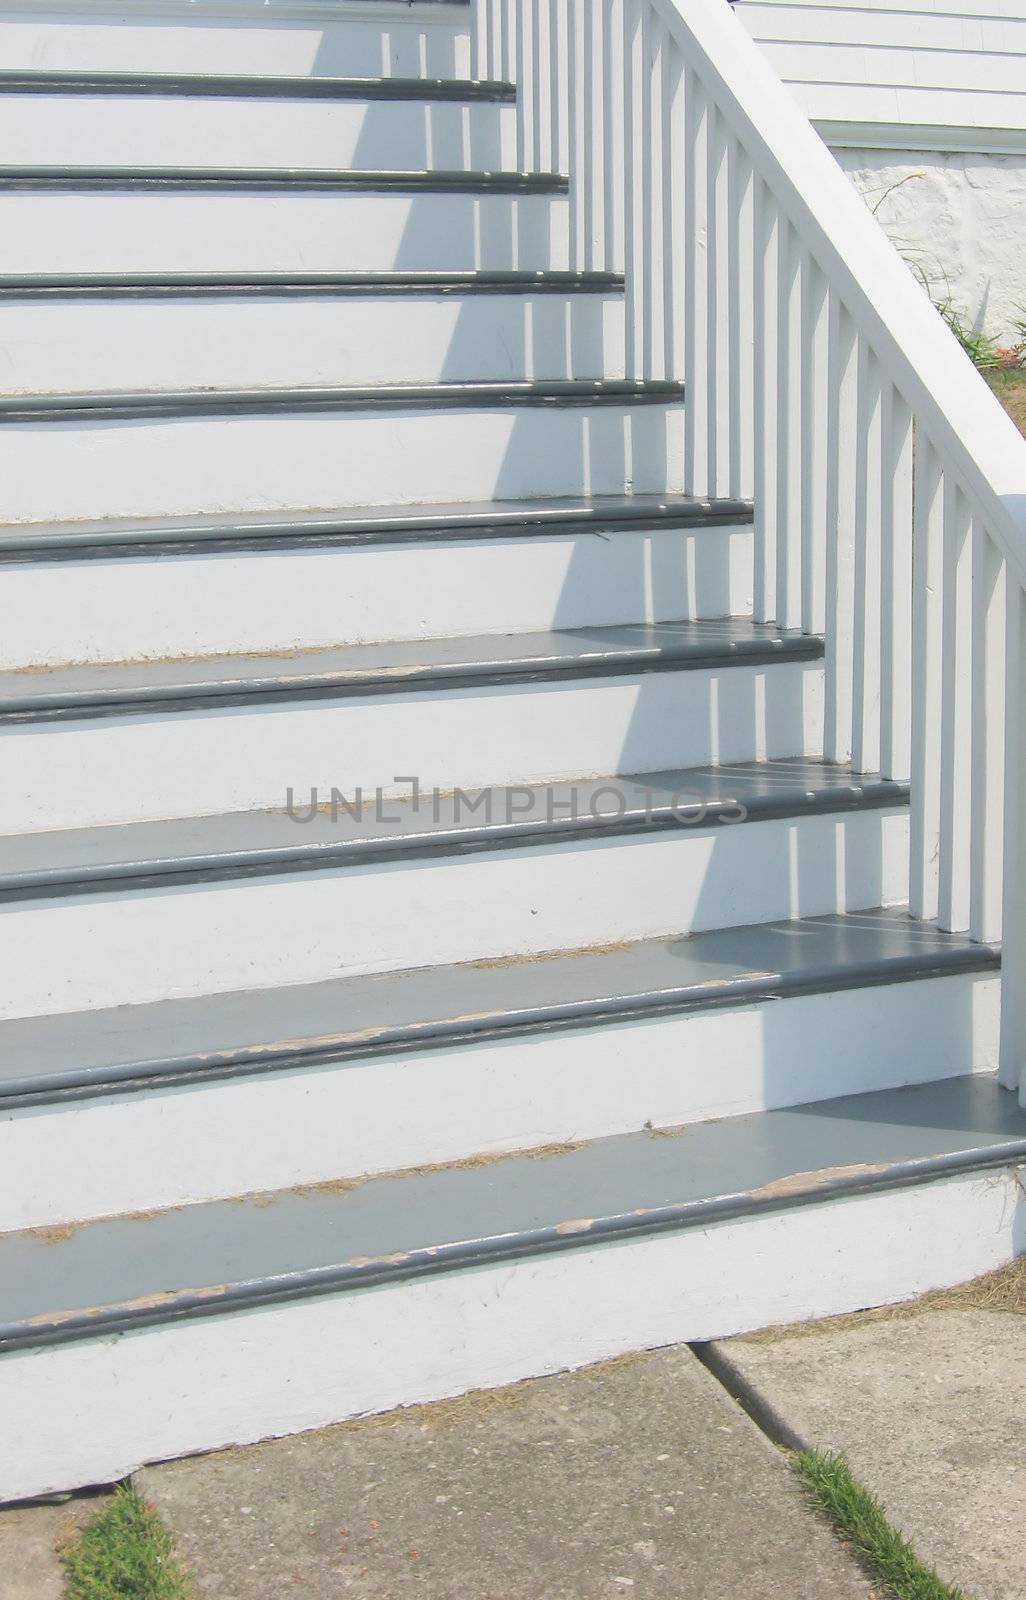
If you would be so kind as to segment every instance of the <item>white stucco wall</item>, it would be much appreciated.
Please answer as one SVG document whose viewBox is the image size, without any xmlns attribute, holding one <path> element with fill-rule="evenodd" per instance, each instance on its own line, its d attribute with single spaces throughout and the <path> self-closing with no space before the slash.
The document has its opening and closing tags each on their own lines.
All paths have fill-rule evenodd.
<svg viewBox="0 0 1026 1600">
<path fill-rule="evenodd" d="M 1007 344 L 1023 337 L 1015 325 L 1026 322 L 1026 154 L 1009 156 L 841 148 L 833 152 L 899 250 L 925 281 L 934 301 L 951 300 L 973 328 L 982 329 Z"/>
</svg>

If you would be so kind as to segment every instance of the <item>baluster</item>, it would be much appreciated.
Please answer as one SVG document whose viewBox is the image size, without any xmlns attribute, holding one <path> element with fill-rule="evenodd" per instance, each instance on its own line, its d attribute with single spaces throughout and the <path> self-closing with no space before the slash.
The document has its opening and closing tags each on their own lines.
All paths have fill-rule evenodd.
<svg viewBox="0 0 1026 1600">
<path fill-rule="evenodd" d="M 536 165 L 535 144 L 537 121 L 536 88 L 534 73 L 534 0 L 515 0 L 512 9 L 513 79 L 518 89 L 517 143 L 516 160 L 517 170 L 524 171 Z"/>
<path fill-rule="evenodd" d="M 643 22 L 643 51 L 644 67 L 643 86 L 645 169 L 645 226 L 643 232 L 644 274 L 645 285 L 643 308 L 643 377 L 657 379 L 666 375 L 664 367 L 664 223 L 665 145 L 662 132 L 664 112 L 662 63 L 665 51 L 665 29 L 650 5 L 645 5 Z"/>
<path fill-rule="evenodd" d="M 1019 1088 L 1021 1101 L 1026 1107 L 1026 595 L 1016 574 L 1007 574 L 1005 707 L 1006 711 L 1002 971 L 1000 1079 L 1008 1087 Z"/>
<path fill-rule="evenodd" d="M 606 162 L 607 140 L 606 122 L 607 106 L 606 86 L 608 46 L 607 29 L 608 6 L 605 0 L 590 0 L 585 13 L 582 66 L 585 89 L 585 259 L 589 269 L 602 269 L 606 264 L 607 208 L 607 185 Z"/>
<path fill-rule="evenodd" d="M 952 480 L 946 486 L 944 510 L 943 549 L 941 725 L 938 780 L 940 793 L 938 876 L 938 925 L 947 930 L 967 930 L 970 924 L 971 806 L 972 771 L 976 755 L 972 716 L 972 632 L 973 628 L 971 519 L 964 495 Z"/>
<path fill-rule="evenodd" d="M 773 197 L 766 184 L 756 176 L 754 183 L 753 316 L 754 462 L 754 614 L 757 621 L 773 621 L 777 616 L 776 553 L 777 399 L 776 368 L 777 317 L 776 312 L 777 270 L 776 232 L 778 220 Z M 688 409 L 691 405 L 689 382 Z"/>
<path fill-rule="evenodd" d="M 776 427 L 775 505 L 777 621 L 786 628 L 800 628 L 802 620 L 801 506 L 800 408 L 801 404 L 801 314 L 802 300 L 799 245 L 791 223 L 781 214 L 777 224 L 776 330 Z"/>
<path fill-rule="evenodd" d="M 981 520 L 974 518 L 972 528 L 971 728 L 972 738 L 970 874 L 971 878 L 970 934 L 975 940 L 989 942 L 1001 939 L 1001 889 L 1004 803 L 1006 608 L 1007 562 Z"/>
<path fill-rule="evenodd" d="M 563 173 L 570 172 L 570 150 L 569 111 L 570 99 L 568 45 L 569 24 L 566 0 L 549 0 L 549 52 L 550 96 L 552 111 L 552 145 L 554 170 Z"/>
<path fill-rule="evenodd" d="M 502 0 L 502 23 L 500 31 L 501 47 L 501 77 L 505 80 L 517 81 L 518 24 L 518 12 L 520 8 L 520 0 Z"/>
<path fill-rule="evenodd" d="M 812 257 L 805 253 L 801 265 L 801 291 L 800 394 L 801 416 L 800 457 L 801 535 L 801 627 L 805 633 L 822 634 L 826 626 L 826 550 L 827 528 L 826 503 L 827 488 L 826 475 L 828 396 L 827 382 L 829 311 L 826 279 Z"/>
<path fill-rule="evenodd" d="M 471 42 L 471 75 L 476 80 L 486 79 L 490 76 L 489 64 L 488 34 L 490 15 L 490 0 L 478 0 L 472 11 Z"/>
<path fill-rule="evenodd" d="M 738 141 L 731 136 L 727 145 L 728 195 L 727 270 L 728 274 L 728 370 L 725 376 L 728 386 L 729 439 L 727 492 L 733 497 L 750 496 L 752 492 L 751 422 L 753 401 L 751 380 L 752 314 L 752 164 Z"/>
<path fill-rule="evenodd" d="M 592 4 L 594 0 L 567 0 L 567 36 L 565 44 L 569 90 L 568 115 L 571 224 L 571 268 L 577 271 L 585 270 L 587 263 L 587 88 L 584 67 L 584 8 Z"/>
<path fill-rule="evenodd" d="M 916 435 L 914 534 L 911 848 L 910 871 L 910 903 L 913 916 L 931 920 L 938 912 L 938 862 L 940 815 L 940 750 L 942 663 L 942 625 L 941 610 L 944 525 L 945 478 L 936 453 L 922 427 Z"/>
<path fill-rule="evenodd" d="M 707 195 L 706 213 L 707 317 L 708 350 L 706 378 L 709 388 L 707 419 L 708 494 L 717 495 L 726 493 L 729 477 L 729 308 L 726 253 L 729 235 L 729 207 L 726 123 L 713 102 L 709 100 L 706 121 Z"/>
<path fill-rule="evenodd" d="M 687 135 L 685 100 L 685 58 L 668 36 L 663 54 L 664 157 L 663 172 L 663 232 L 665 267 L 662 288 L 664 304 L 663 316 L 665 373 L 668 378 L 681 378 L 685 376 L 686 222 L 684 162 Z"/>
<path fill-rule="evenodd" d="M 531 43 L 532 51 L 531 63 L 533 112 L 533 135 L 531 158 L 534 168 L 540 171 L 556 171 L 552 149 L 552 110 L 550 94 L 551 86 L 548 53 L 550 36 L 549 13 L 551 0 L 531 0 L 533 10 Z"/>
<path fill-rule="evenodd" d="M 863 339 L 859 343 L 855 502 L 852 728 L 853 764 L 857 772 L 877 771 L 880 765 L 881 743 L 880 692 L 881 688 L 881 619 L 880 592 L 883 579 L 881 537 L 882 487 L 882 389 L 878 363 Z"/>
<path fill-rule="evenodd" d="M 624 269 L 626 276 L 626 373 L 629 378 L 641 378 L 644 368 L 643 308 L 646 285 L 644 266 L 644 244 L 645 230 L 644 191 L 643 58 L 643 35 L 641 9 L 635 4 L 625 4 L 624 9 L 623 92 L 625 123 Z"/>
<path fill-rule="evenodd" d="M 830 295 L 828 346 L 827 510 L 827 538 L 825 582 L 827 620 L 825 666 L 826 690 L 824 733 L 825 759 L 844 763 L 852 758 L 852 733 L 854 633 L 855 462 L 854 444 L 858 420 L 858 339 L 852 318 L 834 293 Z"/>
<path fill-rule="evenodd" d="M 601 0 L 603 11 L 603 117 L 601 129 L 601 147 L 604 229 L 600 267 L 610 271 L 622 270 L 625 190 L 625 109 L 622 88 L 624 80 L 624 0 Z"/>
<path fill-rule="evenodd" d="M 880 768 L 883 776 L 907 782 L 911 771 L 913 441 L 912 415 L 907 402 L 889 382 L 884 386 L 881 410 L 882 470 L 880 539 L 881 603 L 881 641 Z"/>
<path fill-rule="evenodd" d="M 702 496 L 712 493 L 708 452 L 708 417 L 710 376 L 708 366 L 708 276 L 705 257 L 708 215 L 707 182 L 708 178 L 707 145 L 709 105 L 697 74 L 689 65 L 685 72 L 685 115 L 686 129 L 684 155 L 685 244 L 685 485 L 691 493 Z"/>
</svg>

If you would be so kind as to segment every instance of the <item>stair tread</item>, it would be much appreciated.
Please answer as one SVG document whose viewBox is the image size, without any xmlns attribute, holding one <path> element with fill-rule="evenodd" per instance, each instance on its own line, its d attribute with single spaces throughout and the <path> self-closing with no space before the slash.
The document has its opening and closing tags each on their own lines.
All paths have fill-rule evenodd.
<svg viewBox="0 0 1026 1600">
<path fill-rule="evenodd" d="M 370 543 L 394 539 L 450 539 L 504 531 L 559 534 L 565 530 L 603 532 L 613 529 L 700 525 L 711 522 L 750 523 L 753 517 L 752 501 L 734 498 L 709 499 L 679 494 L 630 494 L 364 507 L 186 517 L 11 525 L 0 528 L 0 555 L 62 550 L 176 546 L 198 543 L 293 540 Z"/>
<path fill-rule="evenodd" d="M 297 271 L 282 269 L 269 271 L 29 273 L 17 274 L 0 273 L 0 297 L 60 297 L 64 295 L 119 295 L 176 294 L 315 293 L 375 295 L 560 292 L 623 293 L 623 275 L 604 271 L 522 270 L 441 271 Z"/>
<path fill-rule="evenodd" d="M 104 71 L 18 69 L 0 71 L 0 93 L 79 94 L 109 94 L 202 97 L 285 98 L 484 101 L 514 101 L 516 96 L 515 84 L 494 80 L 416 77 L 362 77 L 136 71 Z"/>
<path fill-rule="evenodd" d="M 901 805 L 908 803 L 908 785 L 826 762 L 788 759 L 488 788 L 396 798 L 353 794 L 331 811 L 329 798 L 307 819 L 310 796 L 297 795 L 291 809 L 257 810 L 0 837 L 0 898 L 63 893 L 114 884 L 145 886 L 155 881 L 234 877 L 494 849 L 685 827 Z"/>
<path fill-rule="evenodd" d="M 82 416 L 104 420 L 150 416 L 288 413 L 306 411 L 504 408 L 510 406 L 569 406 L 665 404 L 683 401 L 684 385 L 673 381 L 606 379 L 584 380 L 511 380 L 487 381 L 410 382 L 397 384 L 263 386 L 243 388 L 108 390 L 43 394 L 21 393 L 0 396 L 0 423 L 71 419 Z"/>
<path fill-rule="evenodd" d="M 0 671 L 0 720 L 134 711 L 143 706 L 183 707 L 215 701 L 224 704 L 314 696 L 330 698 L 364 693 L 413 692 L 422 688 L 637 673 L 822 658 L 822 639 L 743 618 L 637 624 L 341 646 L 271 655 L 232 655 L 206 658 Z"/>
<path fill-rule="evenodd" d="M 563 174 L 506 170 L 382 170 L 318 167 L 199 166 L 189 165 L 68 164 L 0 164 L 0 190 L 65 189 L 253 189 L 314 190 L 333 189 L 363 193 L 386 192 L 471 193 L 567 195 L 570 181 Z"/>
<path fill-rule="evenodd" d="M 903 907 L 672 936 L 586 950 L 350 976 L 308 984 L 166 1000 L 102 1010 L 14 1019 L 0 1023 L 0 1104 L 96 1093 L 108 1087 L 187 1081 L 374 1056 L 555 1028 L 590 1026 L 615 1021 L 972 971 L 996 971 L 1000 958 L 994 949 L 911 919 Z"/>
<path fill-rule="evenodd" d="M 874 1092 L 698 1124 L 676 1132 L 643 1131 L 552 1150 L 366 1180 L 188 1206 L 147 1216 L 89 1222 L 71 1230 L 40 1230 L 0 1237 L 0 1349 L 124 1328 L 406 1278 L 739 1217 L 1019 1160 L 1026 1154 L 1026 1112 L 991 1077 L 977 1076 Z"/>
</svg>

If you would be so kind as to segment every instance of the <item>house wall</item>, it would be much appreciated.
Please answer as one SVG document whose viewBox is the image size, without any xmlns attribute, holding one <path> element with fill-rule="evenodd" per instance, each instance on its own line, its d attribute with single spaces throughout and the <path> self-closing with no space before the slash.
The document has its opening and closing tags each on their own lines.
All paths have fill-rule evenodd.
<svg viewBox="0 0 1026 1600">
<path fill-rule="evenodd" d="M 927 283 L 933 299 L 950 299 L 972 324 L 1007 340 L 1015 336 L 1016 323 L 1026 318 L 1026 0 L 857 0 L 738 0 L 735 10 L 801 104 L 898 247 Z"/>
</svg>

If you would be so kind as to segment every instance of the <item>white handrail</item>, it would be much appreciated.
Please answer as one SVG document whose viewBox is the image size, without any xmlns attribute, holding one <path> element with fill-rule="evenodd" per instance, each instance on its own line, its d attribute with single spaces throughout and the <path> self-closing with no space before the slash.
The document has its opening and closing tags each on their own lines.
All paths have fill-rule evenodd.
<svg viewBox="0 0 1026 1600">
<path fill-rule="evenodd" d="M 518 155 L 521 163 L 571 171 L 570 264 L 626 271 L 628 375 L 684 378 L 686 486 L 694 493 L 755 496 L 754 614 L 826 638 L 824 756 L 911 783 L 911 914 L 1003 946 L 1001 1070 L 1005 1083 L 1026 1085 L 1026 443 L 967 359 L 814 131 L 723 0 L 475 0 L 475 72 L 518 83 Z"/>
</svg>

